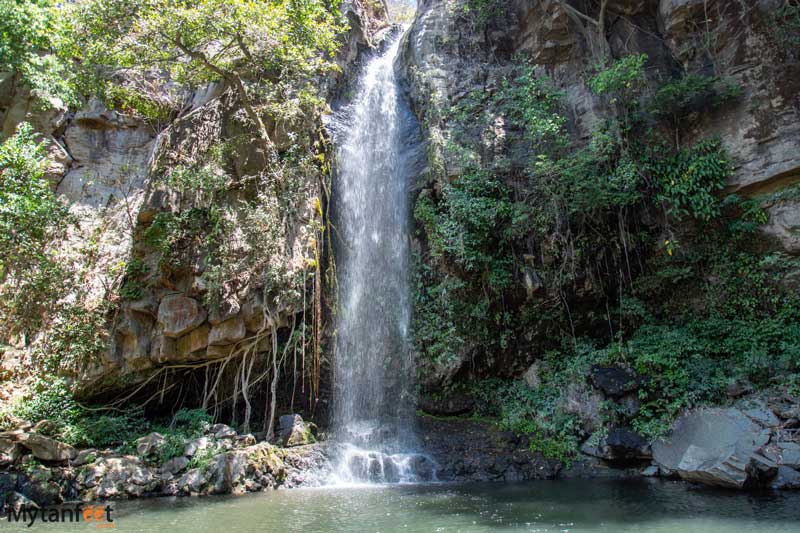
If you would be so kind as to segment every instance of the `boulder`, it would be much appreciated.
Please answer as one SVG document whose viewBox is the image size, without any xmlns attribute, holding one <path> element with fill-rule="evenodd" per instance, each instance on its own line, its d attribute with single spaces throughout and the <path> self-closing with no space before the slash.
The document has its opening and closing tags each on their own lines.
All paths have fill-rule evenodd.
<svg viewBox="0 0 800 533">
<path fill-rule="evenodd" d="M 756 403 L 743 411 L 747 417 L 765 427 L 772 427 L 780 425 L 780 421 L 773 411 L 762 402 L 756 402 Z"/>
<path fill-rule="evenodd" d="M 527 386 L 531 389 L 536 389 L 541 386 L 540 367 L 539 363 L 533 363 L 528 369 L 523 376 L 523 378 Z"/>
<path fill-rule="evenodd" d="M 184 449 L 184 455 L 188 457 L 194 457 L 197 453 L 206 449 L 211 446 L 211 441 L 206 437 L 199 437 L 199 438 L 189 441 L 186 445 Z"/>
<path fill-rule="evenodd" d="M 3 466 L 15 463 L 24 452 L 23 448 L 15 437 L 8 437 L 0 436 L 0 466 Z"/>
<path fill-rule="evenodd" d="M 441 393 L 432 393 L 424 394 L 420 397 L 418 405 L 419 409 L 426 413 L 437 416 L 456 416 L 470 413 L 474 408 L 475 402 L 471 395 L 457 391 L 443 394 Z"/>
<path fill-rule="evenodd" d="M 591 368 L 590 377 L 591 381 L 594 386 L 602 391 L 607 396 L 616 398 L 621 397 L 636 390 L 639 385 L 639 377 L 632 371 L 625 368 L 614 366 L 604 366 L 596 365 Z"/>
<path fill-rule="evenodd" d="M 232 439 L 236 437 L 237 433 L 234 429 L 229 426 L 225 424 L 216 424 L 210 427 L 210 431 L 216 439 Z"/>
<path fill-rule="evenodd" d="M 184 456 L 180 456 L 169 460 L 164 463 L 161 467 L 162 475 L 174 475 L 179 473 L 186 469 L 189 463 L 189 459 Z"/>
<path fill-rule="evenodd" d="M 75 458 L 78 452 L 74 447 L 67 445 L 56 440 L 37 433 L 29 433 L 19 442 L 26 448 L 31 451 L 36 458 L 46 461 L 66 461 Z"/>
<path fill-rule="evenodd" d="M 609 461 L 614 462 L 623 462 L 644 460 L 648 460 L 652 457 L 651 448 L 647 440 L 643 437 L 629 428 L 623 427 L 617 427 L 609 430 L 608 434 L 601 438 L 597 444 L 584 443 L 581 449 L 583 453 Z"/>
<path fill-rule="evenodd" d="M 175 338 L 181 337 L 198 327 L 206 320 L 207 314 L 203 308 L 195 299 L 180 295 L 167 295 L 161 301 L 158 310 L 158 322 L 162 325 L 163 334 L 168 337 Z"/>
<path fill-rule="evenodd" d="M 151 343 L 150 352 L 150 360 L 155 363 L 160 364 L 176 360 L 177 356 L 176 340 L 170 337 L 167 337 L 163 335 L 157 335 Z"/>
<path fill-rule="evenodd" d="M 237 317 L 218 323 L 212 327 L 208 338 L 208 344 L 214 346 L 221 346 L 233 344 L 243 339 L 246 334 L 246 330 L 244 322 L 241 317 Z"/>
<path fill-rule="evenodd" d="M 85 449 L 80 451 L 79 451 L 75 459 L 71 463 L 72 466 L 84 466 L 82 465 L 93 463 L 98 458 L 97 450 L 93 449 Z"/>
<path fill-rule="evenodd" d="M 205 356 L 205 348 L 207 347 L 209 338 L 209 326 L 206 324 L 194 329 L 190 332 L 177 340 L 176 345 L 176 352 L 180 358 L 188 357 L 202 351 L 202 355 Z"/>
<path fill-rule="evenodd" d="M 137 454 L 142 457 L 146 457 L 158 453 L 160 450 L 166 443 L 165 439 L 161 434 L 154 432 L 137 439 L 136 446 Z"/>
<path fill-rule="evenodd" d="M 206 474 L 202 469 L 194 468 L 185 473 L 177 483 L 178 490 L 186 494 L 199 493 L 208 483 L 208 479 Z"/>
<path fill-rule="evenodd" d="M 769 446 L 764 449 L 763 454 L 778 465 L 796 469 L 800 469 L 800 444 L 793 442 L 778 442 Z"/>
<path fill-rule="evenodd" d="M 770 488 L 777 490 L 796 490 L 800 489 L 800 472 L 791 468 L 783 466 L 779 466 L 777 470 L 777 474 L 770 484 Z"/>
<path fill-rule="evenodd" d="M 126 496 L 139 497 L 148 492 L 155 490 L 159 485 L 160 481 L 139 458 L 131 456 L 103 458 L 85 468 L 79 481 L 85 488 L 90 489 L 87 495 L 93 498 L 117 498 Z"/>
<path fill-rule="evenodd" d="M 749 418 L 738 408 L 720 409 L 698 409 L 686 413 L 676 421 L 669 436 L 658 440 L 652 446 L 654 461 L 663 469 L 673 471 L 685 480 L 712 485 L 739 489 L 765 485 L 777 472 L 776 464 L 760 452 L 769 439 L 770 432 Z"/>
<path fill-rule="evenodd" d="M 304 445 L 316 442 L 312 429 L 312 425 L 305 423 L 300 415 L 295 414 L 281 416 L 279 420 L 279 441 L 282 446 L 289 447 Z"/>
</svg>

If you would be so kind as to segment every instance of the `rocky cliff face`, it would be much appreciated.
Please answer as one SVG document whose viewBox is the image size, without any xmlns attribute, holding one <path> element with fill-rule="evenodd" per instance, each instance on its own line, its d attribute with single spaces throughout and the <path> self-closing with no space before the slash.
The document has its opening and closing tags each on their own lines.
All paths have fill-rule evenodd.
<svg viewBox="0 0 800 533">
<path fill-rule="evenodd" d="M 423 388 L 421 409 L 437 416 L 487 411 L 486 405 L 499 404 L 505 422 L 539 437 L 532 447 L 558 455 L 566 434 L 574 431 L 583 453 L 620 467 L 650 462 L 650 442 L 630 427 L 646 431 L 664 377 L 680 366 L 689 373 L 683 386 L 693 391 L 674 406 L 737 398 L 753 390 L 733 379 L 712 400 L 689 384 L 710 370 L 691 370 L 685 335 L 675 335 L 663 346 L 677 364 L 661 366 L 658 335 L 672 324 L 718 316 L 712 286 L 730 303 L 737 291 L 720 279 L 702 241 L 716 231 L 709 224 L 659 213 L 669 205 L 665 194 L 646 206 L 617 189 L 608 197 L 624 161 L 634 162 L 643 197 L 660 184 L 647 169 L 650 161 L 687 153 L 716 138 L 731 161 L 715 197 L 760 211 L 747 238 L 748 256 L 763 266 L 735 274 L 739 280 L 762 276 L 771 257 L 796 265 L 800 174 L 800 93 L 796 43 L 786 39 L 781 1 L 720 2 L 696 0 L 531 1 L 422 0 L 406 39 L 398 68 L 429 145 L 428 170 L 419 177 L 415 187 L 416 310 L 415 339 Z M 756 483 L 760 467 L 729 464 L 711 452 L 705 459 L 686 457 L 682 477 L 730 486 Z M 796 266 L 770 272 L 784 302 L 796 295 Z M 596 381 L 595 370 L 621 375 L 628 389 L 610 392 Z M 794 423 L 782 419 L 752 452 L 760 458 L 762 445 L 782 442 L 781 429 Z M 596 150 L 611 139 L 623 139 L 611 152 L 616 162 L 608 169 Z M 730 339 L 738 326 L 732 326 L 698 353 L 698 361 Z M 675 257 L 686 276 L 674 284 L 661 268 Z M 654 325 L 649 338 L 624 344 L 642 323 Z M 712 96 L 710 79 L 732 89 L 726 96 Z M 630 295 L 644 314 L 636 317 L 624 311 Z M 640 76 L 627 77 L 636 58 L 643 61 Z M 726 239 L 710 242 L 718 250 L 738 247 Z M 585 351 L 599 356 L 600 365 L 586 365 Z M 675 178 L 687 180 L 695 165 Z M 656 423 L 669 429 L 670 415 Z M 591 181 L 598 168 L 601 184 Z M 473 384 L 484 379 L 487 390 Z M 552 142 L 553 131 L 565 132 Z M 735 481 L 725 482 L 725 469 Z"/>
<path fill-rule="evenodd" d="M 77 224 L 68 228 L 66 241 L 53 244 L 60 258 L 75 271 L 78 281 L 74 293 L 60 295 L 97 317 L 91 334 L 106 346 L 98 356 L 64 372 L 75 379 L 83 396 L 113 395 L 165 372 L 208 367 L 208 363 L 274 351 L 273 336 L 288 336 L 293 324 L 321 339 L 321 311 L 322 273 L 326 255 L 323 226 L 330 153 L 319 113 L 305 115 L 290 123 L 266 124 L 282 159 L 270 162 L 252 139 L 236 96 L 221 83 L 179 94 L 178 111 L 166 119 L 148 119 L 112 110 L 93 99 L 77 112 L 70 112 L 59 102 L 49 102 L 47 112 L 31 93 L 7 75 L 0 84 L 0 122 L 4 136 L 10 136 L 21 121 L 29 121 L 48 143 L 48 175 L 59 198 L 68 204 Z M 387 25 L 381 13 L 355 0 L 342 6 L 350 27 L 336 59 L 341 70 L 318 81 L 322 98 L 330 102 L 354 68 L 360 53 L 373 47 L 374 36 Z M 33 372 L 25 350 L 48 343 L 48 331 L 35 339 L 12 339 L 19 349 L 7 349 L 6 368 L 22 380 Z M 280 173 L 286 176 L 284 184 L 270 181 Z"/>
<path fill-rule="evenodd" d="M 516 63 L 530 64 L 536 76 L 547 78 L 563 95 L 561 101 L 571 141 L 578 145 L 590 143 L 593 130 L 619 111 L 604 97 L 593 93 L 588 83 L 596 69 L 601 39 L 614 58 L 646 53 L 647 93 L 653 94 L 662 83 L 688 72 L 721 78 L 740 88 L 740 95 L 722 106 L 691 109 L 681 124 L 679 144 L 687 147 L 701 139 L 719 137 L 734 162 L 724 191 L 758 199 L 768 214 L 758 237 L 771 249 L 797 254 L 798 209 L 794 186 L 800 181 L 800 153 L 798 64 L 793 59 L 794 50 L 779 39 L 774 14 L 780 1 L 714 2 L 683 0 L 606 2 L 604 38 L 597 39 L 597 9 L 580 2 L 541 1 L 473 2 L 465 1 L 421 1 L 414 23 L 407 36 L 400 68 L 406 81 L 408 95 L 426 131 L 430 146 L 429 170 L 417 183 L 422 196 L 440 193 L 442 185 L 459 177 L 474 162 L 497 171 L 510 183 L 529 165 L 530 152 L 520 145 L 520 130 L 499 112 L 484 130 L 475 122 L 469 129 L 453 120 L 453 113 L 478 94 L 498 94 Z M 516 276 L 519 291 L 537 292 L 543 288 L 535 273 L 520 266 Z M 477 148 L 472 154 L 452 149 L 453 143 L 466 138 Z M 460 363 L 451 361 L 440 371 L 452 375 Z"/>
</svg>

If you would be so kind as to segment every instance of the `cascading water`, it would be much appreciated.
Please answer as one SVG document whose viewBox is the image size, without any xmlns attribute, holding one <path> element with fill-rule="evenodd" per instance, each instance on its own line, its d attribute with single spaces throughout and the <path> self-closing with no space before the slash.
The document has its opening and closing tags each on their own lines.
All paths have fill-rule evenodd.
<svg viewBox="0 0 800 533">
<path fill-rule="evenodd" d="M 337 441 L 343 444 L 334 482 L 396 482 L 430 479 L 433 464 L 423 455 L 407 453 L 415 448 L 413 425 L 413 366 L 407 340 L 410 317 L 408 274 L 408 193 L 418 146 L 416 122 L 401 98 L 394 72 L 394 63 L 401 41 L 397 38 L 389 49 L 366 65 L 353 103 L 335 117 L 331 125 L 337 147 L 338 169 L 334 196 L 339 243 L 337 257 L 339 295 L 334 364 L 334 434 Z"/>
</svg>

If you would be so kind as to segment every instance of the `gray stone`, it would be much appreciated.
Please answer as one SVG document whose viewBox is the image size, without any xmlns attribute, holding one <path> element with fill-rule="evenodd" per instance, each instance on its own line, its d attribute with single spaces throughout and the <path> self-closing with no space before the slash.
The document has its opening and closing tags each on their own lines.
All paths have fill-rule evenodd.
<svg viewBox="0 0 800 533">
<path fill-rule="evenodd" d="M 226 320 L 215 325 L 211 329 L 208 339 L 208 344 L 214 346 L 221 346 L 233 344 L 243 339 L 246 334 L 246 330 L 244 322 L 241 317 L 237 317 Z"/>
<path fill-rule="evenodd" d="M 757 404 L 747 409 L 743 410 L 744 413 L 747 417 L 765 427 L 774 427 L 779 425 L 780 421 L 773 411 L 766 406 L 763 402 L 758 402 Z"/>
<path fill-rule="evenodd" d="M 641 475 L 647 477 L 655 477 L 659 475 L 659 470 L 658 466 L 654 465 L 651 465 L 642 470 Z"/>
<path fill-rule="evenodd" d="M 541 379 L 539 375 L 540 371 L 539 364 L 534 362 L 528 369 L 523 376 L 523 378 L 528 387 L 532 389 L 536 389 L 541 386 Z"/>
<path fill-rule="evenodd" d="M 74 447 L 60 442 L 56 440 L 36 433 L 28 433 L 20 442 L 25 448 L 29 449 L 36 458 L 46 461 L 57 461 L 55 462 L 66 461 L 75 458 L 78 452 Z"/>
<path fill-rule="evenodd" d="M 156 454 L 166 443 L 165 439 L 161 434 L 154 432 L 138 439 L 136 445 L 137 454 L 142 457 L 145 457 Z"/>
<path fill-rule="evenodd" d="M 779 466 L 777 470 L 777 474 L 770 484 L 770 488 L 777 490 L 796 490 L 800 489 L 800 472 L 791 468 L 783 466 Z"/>
<path fill-rule="evenodd" d="M 0 465 L 7 465 L 15 463 L 24 452 L 23 448 L 15 437 L 4 437 L 0 436 Z"/>
<path fill-rule="evenodd" d="M 211 446 L 211 441 L 206 437 L 199 437 L 199 438 L 189 441 L 186 445 L 184 449 L 184 455 L 188 457 L 193 457 L 199 452 L 205 450 Z"/>
<path fill-rule="evenodd" d="M 210 427 L 210 431 L 216 439 L 231 439 L 236 437 L 237 433 L 234 429 L 229 426 L 225 424 L 216 424 Z"/>
<path fill-rule="evenodd" d="M 701 409 L 687 412 L 677 420 L 669 436 L 652 443 L 653 459 L 660 467 L 677 472 L 680 477 L 689 481 L 738 489 L 758 485 L 763 485 L 768 478 L 776 473 L 776 465 L 759 452 L 769 439 L 769 432 L 751 420 L 741 410 L 730 408 L 726 409 Z"/>
<path fill-rule="evenodd" d="M 178 482 L 177 485 L 178 490 L 187 494 L 200 493 L 205 486 L 207 485 L 208 481 L 207 477 L 203 470 L 198 468 L 194 468 L 185 473 Z"/>
<path fill-rule="evenodd" d="M 187 467 L 189 463 L 189 459 L 184 456 L 180 456 L 169 460 L 163 464 L 161 468 L 162 474 L 166 474 L 173 475 L 177 474 L 183 471 Z"/>
<path fill-rule="evenodd" d="M 652 458 L 652 453 L 648 441 L 638 434 L 627 427 L 617 427 L 609 430 L 607 434 L 599 439 L 596 444 L 591 444 L 589 440 L 581 446 L 581 451 L 585 454 L 613 462 L 639 461 Z"/>
<path fill-rule="evenodd" d="M 784 466 L 796 469 L 800 469 L 800 444 L 792 442 L 777 442 L 779 443 L 769 445 L 764 449 L 763 454 L 768 458 L 780 466 Z"/>
<path fill-rule="evenodd" d="M 207 314 L 203 308 L 195 299 L 176 294 L 166 296 L 162 299 L 158 309 L 158 321 L 161 325 L 165 336 L 173 338 L 179 338 L 183 336 L 199 326 L 206 320 Z"/>
<path fill-rule="evenodd" d="M 279 420 L 279 441 L 282 446 L 289 447 L 304 445 L 316 442 L 313 433 L 311 424 L 305 423 L 300 415 L 295 414 L 281 416 Z"/>
<path fill-rule="evenodd" d="M 590 378 L 594 386 L 603 391 L 604 394 L 611 397 L 621 397 L 636 390 L 639 386 L 638 377 L 635 373 L 628 369 L 614 366 L 602 366 L 596 365 L 591 368 Z"/>
<path fill-rule="evenodd" d="M 71 465 L 77 467 L 94 462 L 97 458 L 97 450 L 93 449 L 84 449 L 79 451 L 75 459 L 71 461 Z"/>
</svg>

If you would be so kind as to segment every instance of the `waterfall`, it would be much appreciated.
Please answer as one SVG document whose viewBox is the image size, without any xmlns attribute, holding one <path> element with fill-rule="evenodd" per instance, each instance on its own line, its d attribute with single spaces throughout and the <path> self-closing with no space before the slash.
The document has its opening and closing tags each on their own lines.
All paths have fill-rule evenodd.
<svg viewBox="0 0 800 533">
<path fill-rule="evenodd" d="M 431 464 L 424 456 L 407 452 L 416 448 L 413 427 L 413 365 L 408 344 L 410 313 L 408 271 L 408 197 L 417 144 L 417 124 L 401 97 L 394 71 L 394 62 L 400 46 L 400 39 L 396 39 L 385 53 L 372 59 L 365 65 L 353 102 L 333 118 L 331 125 L 337 149 L 338 168 L 334 194 L 336 216 L 338 297 L 335 337 L 333 407 L 334 438 L 343 445 L 336 476 L 338 481 L 352 482 L 375 481 L 380 482 L 413 481 L 430 476 Z"/>
</svg>

